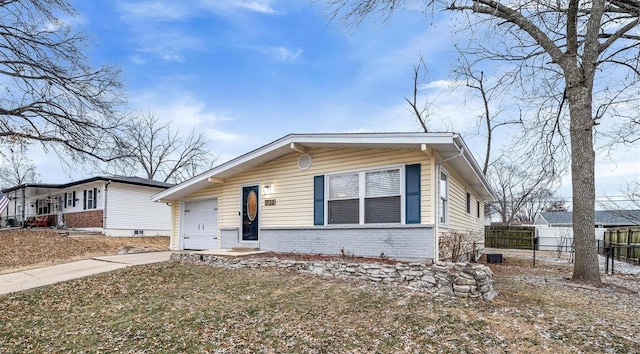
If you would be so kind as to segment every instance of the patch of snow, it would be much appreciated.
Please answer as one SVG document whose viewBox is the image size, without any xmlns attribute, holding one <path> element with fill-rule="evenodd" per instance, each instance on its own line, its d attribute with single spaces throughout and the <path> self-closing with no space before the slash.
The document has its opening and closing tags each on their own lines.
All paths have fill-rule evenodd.
<svg viewBox="0 0 640 354">
<path fill-rule="evenodd" d="M 619 261 L 615 260 L 614 263 L 614 274 L 640 274 L 640 266 L 627 263 L 623 261 Z M 599 259 L 600 269 L 604 273 L 606 262 L 606 257 L 602 255 L 598 255 Z M 608 271 L 611 271 L 610 267 Z M 611 267 L 611 264 L 608 265 Z"/>
</svg>

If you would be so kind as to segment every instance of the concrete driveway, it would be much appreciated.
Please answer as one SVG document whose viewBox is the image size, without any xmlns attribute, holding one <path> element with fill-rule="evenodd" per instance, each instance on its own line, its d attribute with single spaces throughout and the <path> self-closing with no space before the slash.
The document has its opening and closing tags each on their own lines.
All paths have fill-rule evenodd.
<svg viewBox="0 0 640 354">
<path fill-rule="evenodd" d="M 156 263 L 168 261 L 172 253 L 171 251 L 164 251 L 162 252 L 154 252 L 95 257 L 90 259 L 52 266 L 2 275 L 0 275 L 0 295 L 11 293 L 74 279 L 137 265 Z"/>
</svg>

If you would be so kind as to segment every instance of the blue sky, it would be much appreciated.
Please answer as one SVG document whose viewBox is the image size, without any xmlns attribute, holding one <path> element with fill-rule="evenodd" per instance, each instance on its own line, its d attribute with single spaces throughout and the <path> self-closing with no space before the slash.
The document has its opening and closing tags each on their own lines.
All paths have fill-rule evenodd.
<svg viewBox="0 0 640 354">
<path fill-rule="evenodd" d="M 398 11 L 386 24 L 380 18 L 367 21 L 357 28 L 346 28 L 341 23 L 330 21 L 321 0 L 316 3 L 300 0 L 113 0 L 109 1 L 73 1 L 80 15 L 66 21 L 91 35 L 89 55 L 95 64 L 108 63 L 121 66 L 130 111 L 154 111 L 162 120 L 172 121 L 172 127 L 186 132 L 194 126 L 209 137 L 212 149 L 222 162 L 290 133 L 377 131 L 421 131 L 403 97 L 412 95 L 413 66 L 422 54 L 429 71 L 428 81 L 419 94 L 435 101 L 433 124 L 434 130 L 460 132 L 470 147 L 482 155 L 483 138 L 476 134 L 476 121 L 482 107 L 478 100 L 459 89 L 452 91 L 447 87 L 454 55 L 451 18 L 407 10 Z M 616 163 L 600 158 L 598 177 L 598 194 L 616 194 L 622 178 L 633 179 L 640 174 L 640 151 L 624 149 L 616 153 Z M 53 183 L 89 177 L 82 167 L 65 172 L 55 160 L 36 155 L 35 161 L 44 183 Z M 570 196 L 566 181 L 560 193 Z M 505 133 L 499 138 L 506 143 L 511 138 Z"/>
</svg>

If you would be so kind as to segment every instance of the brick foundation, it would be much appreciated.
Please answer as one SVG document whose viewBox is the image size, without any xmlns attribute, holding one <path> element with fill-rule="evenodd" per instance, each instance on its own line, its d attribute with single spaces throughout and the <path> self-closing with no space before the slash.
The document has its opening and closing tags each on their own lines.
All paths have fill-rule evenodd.
<svg viewBox="0 0 640 354">
<path fill-rule="evenodd" d="M 103 210 L 93 210 L 91 211 L 87 211 L 75 213 L 69 213 L 64 215 L 64 218 L 67 228 L 84 228 L 103 227 Z"/>
</svg>

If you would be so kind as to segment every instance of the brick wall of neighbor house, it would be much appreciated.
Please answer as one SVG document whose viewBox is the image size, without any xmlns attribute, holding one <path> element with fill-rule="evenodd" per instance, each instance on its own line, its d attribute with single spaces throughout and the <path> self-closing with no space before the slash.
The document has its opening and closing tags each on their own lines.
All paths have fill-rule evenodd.
<svg viewBox="0 0 640 354">
<path fill-rule="evenodd" d="M 69 213 L 64 215 L 65 220 L 67 228 L 84 228 L 103 227 L 103 210 L 94 210 L 92 211 L 81 212 L 75 213 Z"/>
<path fill-rule="evenodd" d="M 338 227 L 328 226 L 324 227 L 276 228 L 261 228 L 260 233 L 260 249 L 281 253 L 314 253 L 336 255 L 344 254 L 368 257 L 381 257 L 382 253 L 386 257 L 396 259 L 416 261 L 433 260 L 433 229 L 431 225 L 380 226 L 372 226 L 368 225 L 363 227 Z"/>
</svg>

